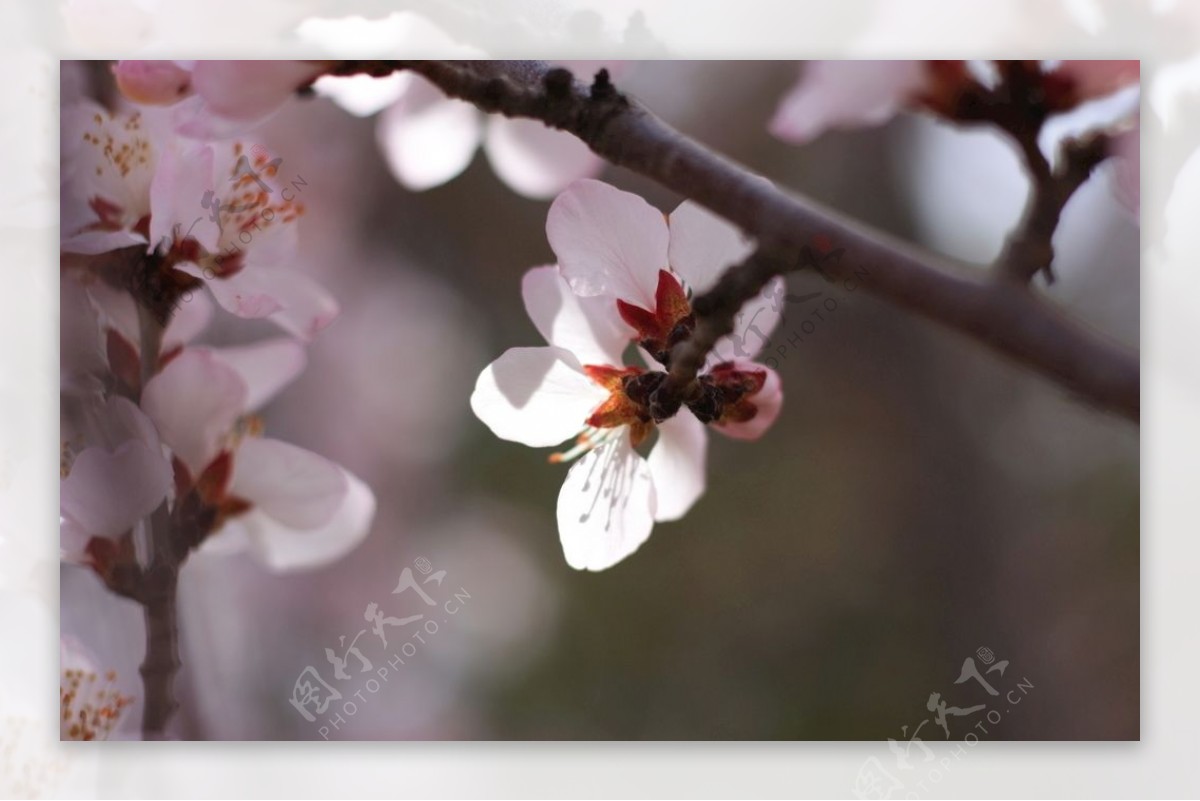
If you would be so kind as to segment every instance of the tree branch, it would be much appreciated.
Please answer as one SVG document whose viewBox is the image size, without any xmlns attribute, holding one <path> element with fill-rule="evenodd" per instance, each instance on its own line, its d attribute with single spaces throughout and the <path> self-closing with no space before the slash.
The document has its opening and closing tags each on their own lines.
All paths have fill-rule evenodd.
<svg viewBox="0 0 1200 801">
<path fill-rule="evenodd" d="M 757 241 L 761 252 L 776 252 L 783 263 L 793 263 L 806 246 L 825 240 L 845 249 L 845 257 L 831 272 L 837 281 L 858 265 L 868 267 L 871 278 L 863 288 L 904 308 L 971 337 L 1065 387 L 1095 405 L 1136 421 L 1140 413 L 1140 374 L 1137 356 L 1068 320 L 1057 308 L 1011 281 L 998 281 L 977 268 L 967 268 L 926 252 L 773 185 L 673 129 L 635 101 L 616 91 L 603 70 L 589 88 L 574 80 L 568 71 L 537 62 L 414 61 L 410 62 L 345 62 L 340 69 L 344 74 L 405 68 L 421 74 L 450 96 L 466 100 L 485 111 L 541 120 L 547 125 L 573 133 L 606 160 L 642 174 L 732 222 Z M 1009 273 L 1033 275 L 1041 259 L 1026 262 L 1023 250 L 1014 246 Z M 707 330 L 699 319 L 697 330 Z"/>
<path fill-rule="evenodd" d="M 186 550 L 177 547 L 167 500 L 165 499 L 146 521 L 149 534 L 150 562 L 140 573 L 136 597 L 143 607 L 146 630 L 146 653 L 139 670 L 145 692 L 142 723 L 143 740 L 165 739 L 168 725 L 178 706 L 174 692 L 174 679 L 181 664 L 179 655 L 177 609 L 178 575 Z M 141 360 L 141 383 L 144 387 L 157 368 L 165 325 L 157 309 L 151 309 L 137 298 Z"/>
</svg>

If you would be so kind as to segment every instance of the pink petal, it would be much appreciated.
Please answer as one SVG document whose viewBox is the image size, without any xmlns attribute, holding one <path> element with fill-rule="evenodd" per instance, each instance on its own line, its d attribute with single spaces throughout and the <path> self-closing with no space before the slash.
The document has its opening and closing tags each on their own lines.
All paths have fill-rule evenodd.
<svg viewBox="0 0 1200 801">
<path fill-rule="evenodd" d="M 283 526 L 293 529 L 313 529 L 327 524 L 343 501 L 348 490 L 348 482 L 343 472 L 337 465 L 321 456 L 288 443 L 270 439 L 248 438 L 242 442 L 235 455 L 229 493 L 252 502 L 255 508 Z"/>
<path fill-rule="evenodd" d="M 248 266 L 230 277 L 214 277 L 204 282 L 220 306 L 238 317 L 254 319 L 270 316 L 284 307 L 276 295 L 283 282 L 277 274 L 262 268 L 252 269 Z M 206 278 L 205 270 L 194 264 L 181 264 L 176 268 L 197 278 Z"/>
<path fill-rule="evenodd" d="M 150 185 L 150 237 L 153 248 L 186 237 L 194 239 L 210 252 L 218 251 L 219 229 L 210 212 L 200 205 L 207 192 L 217 190 L 214 168 L 214 151 L 211 145 L 188 142 L 166 143 L 159 155 L 158 167 Z"/>
<path fill-rule="evenodd" d="M 163 339 L 163 350 L 165 351 L 185 345 L 190 342 L 206 328 L 211 320 L 214 310 L 212 302 L 205 293 L 193 289 L 190 294 L 181 298 L 164 332 Z"/>
<path fill-rule="evenodd" d="M 381 115 L 377 131 L 378 140 L 392 173 L 403 186 L 415 191 L 422 191 L 442 184 L 460 174 L 471 161 L 482 137 L 481 116 L 473 106 L 463 101 L 446 98 L 438 88 L 422 78 L 414 78 L 401 99 Z"/>
<path fill-rule="evenodd" d="M 230 521 L 212 540 L 214 545 L 229 540 L 250 545 L 251 551 L 268 569 L 279 572 L 317 568 L 337 560 L 359 545 L 370 531 L 376 508 L 375 496 L 367 485 L 344 469 L 338 468 L 347 485 L 342 499 L 327 522 L 314 528 L 299 529 L 290 527 L 258 509 Z"/>
<path fill-rule="evenodd" d="M 1055 71 L 1058 75 L 1070 77 L 1074 83 L 1077 93 L 1082 100 L 1089 100 L 1110 94 L 1124 87 L 1138 83 L 1140 79 L 1140 62 L 1135 60 L 1063 60 Z"/>
<path fill-rule="evenodd" d="M 798 144 L 812 140 L 828 129 L 862 127 L 882 124 L 892 117 L 912 98 L 926 88 L 928 77 L 923 61 L 813 61 L 806 63 L 801 79 L 781 103 L 769 125 L 771 133 L 782 140 Z"/>
<path fill-rule="evenodd" d="M 581 364 L 619 364 L 624 350 L 634 333 L 620 318 L 614 300 L 606 297 L 582 298 L 574 294 L 555 266 L 533 268 L 526 273 L 522 282 L 522 293 L 526 311 L 537 329 L 550 345 L 571 352 Z"/>
<path fill-rule="evenodd" d="M 733 333 L 718 340 L 706 360 L 706 369 L 724 361 L 751 360 L 760 353 L 780 321 L 786 296 L 786 283 L 782 277 L 776 277 L 770 281 L 765 289 L 744 305 L 735 318 Z"/>
<path fill-rule="evenodd" d="M 61 481 L 60 513 L 76 534 L 113 538 L 122 534 L 155 509 L 166 495 L 171 481 L 171 472 L 161 453 L 152 451 L 146 443 L 138 440 L 128 440 L 111 452 L 99 447 L 87 448 L 76 456 L 68 476 Z M 76 536 L 63 543 L 66 551 L 78 550 L 80 538 Z"/>
<path fill-rule="evenodd" d="M 213 353 L 218 359 L 234 369 L 245 384 L 247 391 L 244 408 L 248 411 L 254 411 L 262 407 L 302 372 L 306 364 L 306 352 L 304 346 L 292 339 L 280 338 L 250 345 L 212 349 Z"/>
<path fill-rule="evenodd" d="M 480 374 L 470 401 L 473 412 L 497 437 L 535 447 L 553 446 L 578 434 L 584 429 L 587 416 L 609 396 L 607 392 L 584 375 L 578 361 L 568 351 L 552 347 L 510 348 Z"/>
<path fill-rule="evenodd" d="M 196 93 L 203 99 L 215 115 L 237 121 L 253 121 L 268 115 L 279 107 L 300 87 L 324 71 L 325 66 L 322 62 L 304 61 L 197 61 L 192 72 L 192 83 Z"/>
<path fill-rule="evenodd" d="M 108 370 L 98 316 L 87 291 L 67 273 L 61 275 L 60 304 L 60 371 L 61 389 L 88 393 L 102 389 L 102 380 Z"/>
<path fill-rule="evenodd" d="M 753 249 L 752 243 L 734 226 L 692 201 L 684 201 L 672 212 L 669 219 L 670 238 L 669 251 L 669 262 L 672 269 L 696 293 L 703 293 L 712 287 L 726 270 L 744 260 Z"/>
<path fill-rule="evenodd" d="M 122 93 L 133 102 L 154 105 L 176 103 L 191 92 L 191 73 L 172 61 L 119 60 L 113 69 L 118 87 Z"/>
<path fill-rule="evenodd" d="M 661 213 L 637 195 L 619 190 L 601 181 L 585 179 L 574 183 L 555 200 L 550 209 L 547 221 L 547 237 L 558 259 L 561 271 L 575 293 L 585 296 L 605 295 L 623 300 L 645 308 L 654 308 L 659 271 L 667 267 L 669 235 L 666 221 Z"/>
<path fill-rule="evenodd" d="M 733 361 L 739 370 L 756 371 L 765 371 L 767 375 L 763 389 L 751 398 L 758 409 L 756 416 L 747 422 L 741 423 L 713 424 L 717 431 L 731 438 L 745 440 L 754 440 L 759 438 L 766 432 L 779 416 L 783 401 L 782 383 L 778 374 L 770 368 L 760 364 L 746 360 L 737 359 Z"/>
<path fill-rule="evenodd" d="M 654 519 L 659 522 L 676 520 L 684 516 L 705 491 L 706 456 L 708 437 L 705 427 L 689 410 L 682 409 L 678 414 L 658 425 L 659 436 L 649 455 L 648 464 L 653 480 L 657 501 L 657 511 Z"/>
<path fill-rule="evenodd" d="M 247 388 L 237 372 L 206 349 L 185 349 L 147 382 L 142 394 L 142 408 L 157 427 L 162 439 L 196 476 L 217 455 L 239 416 L 246 410 Z"/>
<path fill-rule="evenodd" d="M 656 502 L 656 488 L 646 461 L 632 448 L 627 432 L 622 430 L 616 438 L 584 455 L 570 468 L 559 494 L 556 515 L 565 559 L 573 569 L 598 571 L 609 568 L 634 552 L 648 539 L 654 525 Z"/>
<path fill-rule="evenodd" d="M 281 304 L 280 310 L 270 316 L 270 320 L 285 331 L 306 342 L 311 340 L 317 333 L 327 327 L 337 316 L 340 310 L 336 300 L 318 282 L 295 270 L 290 270 L 279 276 L 272 291 L 275 299 Z"/>
<path fill-rule="evenodd" d="M 512 189 L 523 196 L 535 199 L 547 199 L 562 191 L 573 181 L 598 175 L 605 163 L 575 136 L 549 127 L 538 121 L 493 116 L 488 121 L 484 146 L 485 153 L 498 176 Z"/>
</svg>

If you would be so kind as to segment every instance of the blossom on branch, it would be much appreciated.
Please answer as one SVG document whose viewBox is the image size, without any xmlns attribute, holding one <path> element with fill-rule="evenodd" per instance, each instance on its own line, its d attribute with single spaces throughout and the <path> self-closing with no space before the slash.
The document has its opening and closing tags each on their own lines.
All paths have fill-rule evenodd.
<svg viewBox="0 0 1200 801">
<path fill-rule="evenodd" d="M 705 491 L 706 422 L 731 437 L 749 439 L 759 437 L 776 419 L 782 402 L 781 384 L 775 372 L 751 361 L 780 317 L 770 298 L 781 297 L 781 284 L 774 284 L 742 310 L 751 320 L 720 345 L 741 355 L 730 360 L 715 348 L 698 380 L 695 393 L 675 415 L 656 415 L 652 399 L 668 374 L 671 347 L 689 334 L 694 323 L 687 288 L 699 293 L 711 287 L 723 270 L 746 254 L 748 246 L 731 226 L 686 202 L 667 219 L 640 198 L 594 180 L 574 183 L 551 207 L 546 230 L 560 264 L 528 271 L 522 285 L 526 311 L 549 346 L 509 349 L 481 373 L 471 400 L 473 412 L 500 438 L 539 448 L 575 439 L 567 450 L 550 456 L 553 463 L 579 460 L 570 468 L 559 495 L 557 521 L 566 561 L 577 569 L 603 570 L 631 554 L 649 537 L 654 523 L 683 517 Z M 631 343 L 638 343 L 643 364 L 627 364 L 624 356 Z M 747 337 L 751 326 L 762 336 Z"/>
</svg>

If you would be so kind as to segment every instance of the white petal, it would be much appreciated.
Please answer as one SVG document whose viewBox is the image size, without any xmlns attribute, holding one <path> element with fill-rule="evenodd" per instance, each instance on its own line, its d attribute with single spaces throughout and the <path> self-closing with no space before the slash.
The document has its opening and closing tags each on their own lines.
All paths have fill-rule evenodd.
<svg viewBox="0 0 1200 801">
<path fill-rule="evenodd" d="M 293 270 L 282 276 L 273 290 L 274 297 L 281 303 L 282 308 L 270 316 L 270 320 L 284 330 L 304 341 L 309 341 L 336 318 L 340 310 L 336 301 L 323 286 L 308 276 Z"/>
<path fill-rule="evenodd" d="M 76 456 L 68 476 L 61 481 L 60 512 L 76 533 L 110 538 L 119 536 L 156 508 L 165 496 L 171 481 L 171 473 L 160 452 L 154 452 L 144 441 L 128 440 L 111 453 L 100 447 L 86 449 Z M 78 549 L 78 538 L 74 537 L 71 542 L 64 541 L 64 549 L 68 551 Z"/>
<path fill-rule="evenodd" d="M 574 294 L 556 266 L 531 268 L 522 279 L 522 294 L 526 310 L 534 325 L 550 345 L 570 351 L 581 364 L 617 365 L 621 363 L 622 353 L 635 333 L 620 319 L 614 299 L 606 297 L 583 298 Z"/>
<path fill-rule="evenodd" d="M 590 414 L 609 394 L 582 373 L 578 362 L 568 351 L 551 347 L 509 349 L 480 374 L 470 400 L 475 415 L 500 438 L 534 447 L 552 446 L 581 433 Z"/>
<path fill-rule="evenodd" d="M 647 463 L 631 446 L 627 432 L 622 430 L 619 436 L 585 455 L 571 467 L 559 494 L 556 517 L 566 562 L 575 569 L 600 571 L 612 566 L 634 552 L 650 535 L 655 519 L 656 491 Z"/>
<path fill-rule="evenodd" d="M 658 439 L 654 445 L 647 461 L 653 480 L 657 501 L 656 521 L 671 521 L 683 517 L 704 492 L 706 484 L 706 457 L 708 437 L 705 427 L 689 410 L 682 409 L 678 414 L 658 425 Z"/>
<path fill-rule="evenodd" d="M 91 230 L 83 230 L 65 237 L 60 245 L 64 252 L 90 255 L 104 253 L 122 248 L 146 243 L 145 237 L 132 231 L 122 230 L 113 231 Z"/>
<path fill-rule="evenodd" d="M 277 295 L 285 279 L 279 278 L 278 271 L 256 266 L 253 270 L 248 266 L 230 277 L 215 277 L 204 281 L 219 305 L 236 316 L 251 319 L 266 317 L 274 314 L 282 309 L 283 305 Z M 196 264 L 182 263 L 176 268 L 197 278 L 204 278 L 206 271 Z"/>
<path fill-rule="evenodd" d="M 409 73 L 396 72 L 386 76 L 374 77 L 369 75 L 337 76 L 323 76 L 314 83 L 314 89 L 318 95 L 329 97 L 342 108 L 355 116 L 366 117 L 379 112 L 393 104 L 403 93 L 411 77 Z"/>
<path fill-rule="evenodd" d="M 222 443 L 238 418 L 246 409 L 247 388 L 235 370 L 222 362 L 212 352 L 202 349 L 185 349 L 147 382 L 142 395 L 142 408 L 155 424 L 163 440 L 196 476 L 218 454 Z"/>
<path fill-rule="evenodd" d="M 215 155 L 212 145 L 195 143 L 168 143 L 159 155 L 158 167 L 150 184 L 150 238 L 153 249 L 186 236 L 194 239 L 211 253 L 218 249 L 219 233 L 217 224 L 202 204 L 207 192 L 220 190 L 215 184 L 214 163 Z"/>
<path fill-rule="evenodd" d="M 304 346 L 292 339 L 280 338 L 243 346 L 212 349 L 214 354 L 238 373 L 247 388 L 245 409 L 251 411 L 259 409 L 302 372 L 306 364 L 306 354 Z"/>
<path fill-rule="evenodd" d="M 196 93 L 203 98 L 214 114 L 232 120 L 249 121 L 264 117 L 279 107 L 301 86 L 324 70 L 324 66 L 319 62 L 301 61 L 234 61 L 197 61 L 192 71 L 192 85 Z"/>
<path fill-rule="evenodd" d="M 536 199 L 550 198 L 563 190 L 573 181 L 598 175 L 605 163 L 575 136 L 549 127 L 539 121 L 494 116 L 489 119 L 484 144 L 485 152 L 495 172 L 508 186 L 521 195 Z"/>
<path fill-rule="evenodd" d="M 342 470 L 330 460 L 299 447 L 278 440 L 250 438 L 244 441 L 236 452 L 229 492 L 236 496 L 250 501 L 254 507 L 284 526 L 295 529 L 312 529 L 327 523 L 341 504 L 348 489 L 348 483 Z"/>
<path fill-rule="evenodd" d="M 189 294 L 181 298 L 163 334 L 163 349 L 167 350 L 187 344 L 204 330 L 211 320 L 214 310 L 213 305 L 207 294 L 197 290 L 191 290 Z"/>
<path fill-rule="evenodd" d="M 439 89 L 422 78 L 415 78 L 400 99 L 380 116 L 377 134 L 381 148 L 394 176 L 407 188 L 420 191 L 442 184 L 460 174 L 470 162 L 482 137 L 482 118 L 474 106 L 463 101 L 446 98 Z"/>
<path fill-rule="evenodd" d="M 812 61 L 805 65 L 803 75 L 795 87 L 783 100 L 770 124 L 770 130 L 778 138 L 795 143 L 808 142 L 830 128 L 858 127 L 881 124 L 897 113 L 909 99 L 924 88 L 928 79 L 928 73 L 922 61 Z"/>
<path fill-rule="evenodd" d="M 107 373 L 108 367 L 102 339 L 99 317 L 87 290 L 77 281 L 64 272 L 61 277 L 60 298 L 60 373 L 61 389 L 84 393 L 101 389 L 103 376 Z"/>
<path fill-rule="evenodd" d="M 583 296 L 606 295 L 650 309 L 654 308 L 659 271 L 668 266 L 668 230 L 663 214 L 635 194 L 622 191 L 600 181 L 586 179 L 575 182 L 554 201 L 548 214 L 547 235 L 563 274 L 574 292 Z"/>
<path fill-rule="evenodd" d="M 226 524 L 226 529 L 237 526 L 241 527 L 254 555 L 271 570 L 280 572 L 315 568 L 337 560 L 361 543 L 370 531 L 376 507 L 376 500 L 370 488 L 348 471 L 341 470 L 348 486 L 343 498 L 329 522 L 317 528 L 305 530 L 292 529 L 259 511 L 253 511 Z M 216 541 L 227 536 L 239 537 L 235 527 L 232 531 L 221 530 L 215 537 Z"/>
<path fill-rule="evenodd" d="M 734 321 L 734 332 L 718 340 L 706 360 L 706 370 L 721 362 L 740 359 L 748 361 L 758 355 L 765 346 L 781 318 L 786 296 L 786 283 L 782 277 L 776 277 L 754 298 L 744 304 Z"/>
<path fill-rule="evenodd" d="M 669 219 L 670 234 L 669 259 L 672 269 L 697 294 L 705 292 L 712 287 L 726 270 L 744 260 L 753 251 L 753 245 L 736 227 L 692 201 L 684 201 L 672 212 Z"/>
<path fill-rule="evenodd" d="M 744 360 L 735 360 L 735 364 L 739 370 L 758 370 L 765 371 L 767 376 L 762 390 L 751 398 L 758 410 L 754 418 L 744 423 L 714 424 L 714 428 L 721 433 L 734 439 L 753 440 L 760 438 L 771 426 L 779 416 L 783 402 L 783 392 L 781 379 L 776 371 L 764 365 Z"/>
</svg>

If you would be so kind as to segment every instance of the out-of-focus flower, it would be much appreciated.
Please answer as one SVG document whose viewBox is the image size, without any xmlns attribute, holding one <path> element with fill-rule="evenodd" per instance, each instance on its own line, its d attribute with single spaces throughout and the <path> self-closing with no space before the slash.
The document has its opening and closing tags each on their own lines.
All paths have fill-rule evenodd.
<svg viewBox="0 0 1200 801">
<path fill-rule="evenodd" d="M 552 205 L 546 228 L 561 265 L 531 269 L 522 283 L 526 311 L 549 346 L 509 349 L 481 373 L 471 400 L 473 412 L 499 437 L 534 447 L 551 446 L 575 437 L 575 446 L 551 457 L 552 463 L 580 459 L 568 473 L 559 496 L 557 518 L 566 561 L 577 569 L 605 570 L 636 550 L 648 537 L 655 522 L 682 518 L 705 490 L 706 421 L 733 437 L 756 438 L 776 419 L 782 400 L 781 384 L 775 372 L 749 361 L 779 318 L 766 293 L 746 306 L 764 338 L 754 344 L 726 342 L 725 347 L 744 350 L 748 357 L 730 361 L 713 354 L 699 377 L 703 397 L 668 418 L 655 421 L 649 400 L 666 375 L 660 370 L 624 365 L 622 355 L 630 341 L 639 341 L 652 368 L 695 323 L 681 278 L 698 291 L 709 288 L 724 268 L 745 254 L 747 246 L 735 230 L 693 205 L 684 204 L 667 220 L 642 199 L 593 180 L 575 184 Z M 656 430 L 658 436 L 645 459 L 636 451 Z"/>
<path fill-rule="evenodd" d="M 1113 136 L 1111 143 L 1111 152 L 1115 162 L 1115 181 L 1117 198 L 1136 218 L 1140 213 L 1140 117 L 1135 117 L 1130 123 Z"/>
<path fill-rule="evenodd" d="M 206 285 L 220 305 L 239 317 L 267 317 L 298 338 L 309 339 L 336 316 L 337 304 L 318 284 L 288 268 L 288 258 L 296 244 L 296 221 L 305 211 L 295 192 L 279 180 L 280 161 L 258 146 L 249 153 L 241 142 L 200 143 L 178 138 L 159 115 L 138 112 L 112 114 L 88 100 L 63 110 L 64 182 L 63 251 L 91 255 L 142 244 L 156 259 L 162 283 L 181 293 Z"/>
<path fill-rule="evenodd" d="M 174 470 L 177 514 L 199 528 L 195 535 L 204 539 L 203 551 L 227 553 L 246 549 L 274 570 L 311 568 L 335 560 L 356 546 L 367 534 L 374 513 L 375 499 L 369 488 L 343 468 L 318 455 L 289 444 L 259 436 L 261 425 L 251 414 L 303 370 L 304 350 L 297 342 L 281 339 L 235 349 L 185 348 L 144 386 L 142 406 L 175 456 Z"/>
<path fill-rule="evenodd" d="M 958 61 L 815 61 L 804 64 L 801 79 L 781 102 L 769 126 L 772 135 L 795 144 L 810 141 L 830 129 L 881 125 L 903 110 L 927 110 L 951 119 L 959 119 L 961 98 L 983 90 L 983 80 L 972 74 L 971 65 L 986 71 L 988 65 Z M 1029 63 L 1039 82 L 1046 113 L 1060 113 L 1073 109 L 1084 102 L 1105 96 L 1138 82 L 1140 64 L 1135 61 L 1066 61 Z"/>
<path fill-rule="evenodd" d="M 113 541 L 122 537 L 162 502 L 170 487 L 170 467 L 163 455 L 157 431 L 151 421 L 134 403 L 120 396 L 110 396 L 104 403 L 83 402 L 77 431 L 63 443 L 60 494 L 60 534 L 62 559 L 81 564 L 93 561 L 89 551 L 94 538 Z"/>
<path fill-rule="evenodd" d="M 116 685 L 116 675 L 111 671 L 102 672 L 95 665 L 94 659 L 78 640 L 65 636 L 60 639 L 60 669 L 62 675 L 60 689 L 60 739 L 83 741 L 108 739 L 120 724 L 125 711 L 133 703 L 133 698 L 121 693 Z"/>
<path fill-rule="evenodd" d="M 242 133 L 260 123 L 276 111 L 300 88 L 308 84 L 330 65 L 327 61 L 156 61 L 131 60 L 118 62 L 114 70 L 118 86 L 124 95 L 134 102 L 159 105 L 172 105 L 172 121 L 179 134 L 200 139 L 222 138 Z"/>
<path fill-rule="evenodd" d="M 381 112 L 377 130 L 379 142 L 393 175 L 407 188 L 419 191 L 442 185 L 464 171 L 481 147 L 497 175 L 513 190 L 526 197 L 540 199 L 551 198 L 576 179 L 599 174 L 604 162 L 576 137 L 536 122 L 483 114 L 469 103 L 448 97 L 422 77 L 407 72 L 381 76 L 320 77 L 313 86 L 318 93 L 327 95 L 348 111 L 361 117 Z M 411 54 L 429 48 L 434 41 L 471 59 L 485 54 L 453 41 L 447 34 L 414 13 L 397 12 L 382 20 L 366 20 L 360 17 L 306 20 L 296 31 L 302 39 L 337 53 L 347 50 Z M 604 62 L 562 62 L 581 79 L 590 80 Z"/>
<path fill-rule="evenodd" d="M 772 134 L 785 141 L 799 143 L 810 141 L 829 129 L 865 127 L 884 123 L 904 108 L 927 103 L 943 104 L 949 102 L 968 77 L 962 62 L 902 61 L 814 61 L 805 63 L 801 79 L 783 99 L 769 125 Z"/>
</svg>

